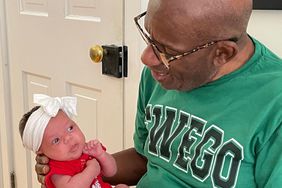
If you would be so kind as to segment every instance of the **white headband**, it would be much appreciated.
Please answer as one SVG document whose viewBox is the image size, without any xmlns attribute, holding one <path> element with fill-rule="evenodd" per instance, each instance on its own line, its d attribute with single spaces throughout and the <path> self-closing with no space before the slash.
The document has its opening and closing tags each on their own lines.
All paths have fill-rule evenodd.
<svg viewBox="0 0 282 188">
<path fill-rule="evenodd" d="M 61 98 L 57 97 L 53 98 L 43 94 L 34 94 L 33 98 L 33 102 L 40 105 L 41 107 L 37 110 L 32 113 L 28 119 L 25 128 L 23 132 L 23 145 L 27 148 L 35 152 L 37 152 L 42 142 L 43 137 L 46 126 L 47 127 L 48 123 L 51 118 L 56 116 L 59 110 L 62 109 L 71 119 L 72 115 L 77 115 L 76 113 L 76 109 L 77 99 L 74 97 L 63 97 Z"/>
</svg>

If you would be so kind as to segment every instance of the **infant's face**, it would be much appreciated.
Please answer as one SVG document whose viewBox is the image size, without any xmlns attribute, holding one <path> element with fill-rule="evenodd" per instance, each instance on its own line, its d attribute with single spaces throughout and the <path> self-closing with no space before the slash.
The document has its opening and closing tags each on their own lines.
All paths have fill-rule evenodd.
<svg viewBox="0 0 282 188">
<path fill-rule="evenodd" d="M 39 151 L 43 153 L 48 157 L 55 160 L 62 161 L 67 161 L 76 159 L 80 157 L 85 144 L 85 137 L 75 122 L 70 119 L 64 112 L 60 110 L 56 117 L 51 118 L 45 130 L 41 146 Z"/>
</svg>

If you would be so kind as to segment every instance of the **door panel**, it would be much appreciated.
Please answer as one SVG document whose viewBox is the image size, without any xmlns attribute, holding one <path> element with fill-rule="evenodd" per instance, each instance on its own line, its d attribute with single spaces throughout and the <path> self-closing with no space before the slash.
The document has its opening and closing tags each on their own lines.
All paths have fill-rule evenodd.
<svg viewBox="0 0 282 188">
<path fill-rule="evenodd" d="M 33 106 L 32 97 L 33 93 L 43 93 L 53 96 L 57 96 L 72 95 L 78 97 L 78 115 L 75 119 L 85 134 L 87 139 L 94 138 L 100 139 L 110 153 L 123 149 L 123 79 L 114 78 L 107 76 L 101 74 L 101 64 L 96 64 L 92 63 L 89 57 L 89 48 L 95 44 L 110 44 L 123 45 L 123 0 L 102 1 L 94 0 L 73 0 L 59 1 L 37 0 L 12 0 L 7 2 L 7 20 L 10 64 L 12 107 L 15 161 L 16 183 L 18 187 L 25 188 L 39 187 L 34 170 L 34 154 L 24 149 L 18 132 L 18 123 L 22 115 Z"/>
</svg>

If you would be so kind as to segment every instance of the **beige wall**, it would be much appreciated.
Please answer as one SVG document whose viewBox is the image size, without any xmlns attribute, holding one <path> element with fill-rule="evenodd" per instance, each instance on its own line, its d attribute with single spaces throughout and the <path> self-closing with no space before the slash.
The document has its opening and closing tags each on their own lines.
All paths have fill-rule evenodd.
<svg viewBox="0 0 282 188">
<path fill-rule="evenodd" d="M 280 56 L 281 58 L 282 56 L 282 10 L 254 10 L 250 20 L 248 32 L 253 36 L 263 43 L 274 52 Z"/>
</svg>

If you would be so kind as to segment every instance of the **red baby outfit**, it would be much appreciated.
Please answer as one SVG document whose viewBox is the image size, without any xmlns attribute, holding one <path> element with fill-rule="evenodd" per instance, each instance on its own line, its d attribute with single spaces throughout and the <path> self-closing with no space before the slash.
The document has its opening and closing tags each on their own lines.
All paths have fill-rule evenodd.
<svg viewBox="0 0 282 188">
<path fill-rule="evenodd" d="M 55 187 L 51 180 L 51 176 L 55 174 L 67 175 L 72 176 L 83 171 L 85 169 L 87 161 L 94 158 L 86 154 L 82 154 L 80 158 L 75 160 L 69 161 L 60 161 L 50 160 L 49 162 L 50 170 L 46 177 L 45 182 L 47 188 L 55 188 Z M 90 187 L 91 188 L 112 188 L 110 184 L 103 182 L 101 175 L 98 175 L 96 179 L 95 177 Z"/>
</svg>

